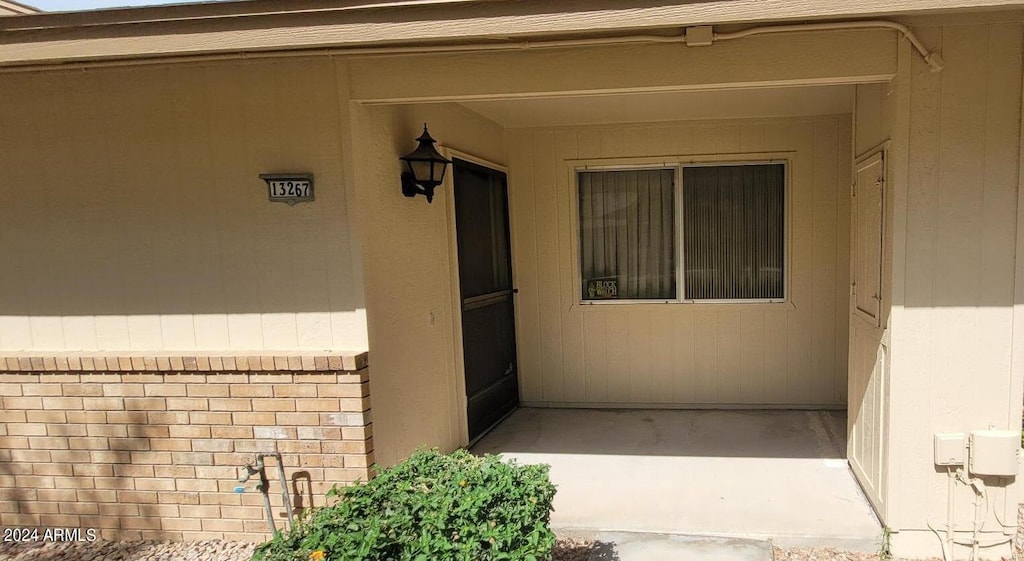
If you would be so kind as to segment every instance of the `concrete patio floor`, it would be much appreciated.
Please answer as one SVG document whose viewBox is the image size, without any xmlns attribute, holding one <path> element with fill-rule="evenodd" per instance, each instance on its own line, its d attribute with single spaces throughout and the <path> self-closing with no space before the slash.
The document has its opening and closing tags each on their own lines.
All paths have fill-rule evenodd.
<svg viewBox="0 0 1024 561">
<path fill-rule="evenodd" d="M 845 457 L 846 412 L 826 411 L 634 410 L 538 409 L 520 408 L 471 448 L 475 454 L 493 453 L 525 463 L 551 464 L 551 478 L 558 488 L 551 525 L 557 530 L 621 531 L 769 539 L 781 547 L 829 546 L 877 553 L 882 529 L 849 469 Z"/>
</svg>

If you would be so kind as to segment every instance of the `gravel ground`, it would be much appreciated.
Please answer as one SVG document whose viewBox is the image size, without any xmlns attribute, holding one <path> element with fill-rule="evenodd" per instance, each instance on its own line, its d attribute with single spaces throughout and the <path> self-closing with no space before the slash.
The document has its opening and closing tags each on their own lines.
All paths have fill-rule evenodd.
<svg viewBox="0 0 1024 561">
<path fill-rule="evenodd" d="M 216 541 L 184 542 L 161 542 L 157 541 L 125 542 L 99 540 L 95 542 L 49 543 L 0 543 L 0 561 L 237 561 L 249 561 L 255 549 L 255 544 L 240 542 Z M 594 546 L 593 542 L 577 539 L 565 539 L 556 544 L 553 561 L 587 561 Z M 607 547 L 598 546 L 598 552 Z M 610 560 L 615 557 L 606 557 Z"/>
<path fill-rule="evenodd" d="M 0 561 L 248 561 L 255 548 L 255 544 L 239 542 L 213 541 L 189 542 L 158 542 L 154 541 L 126 542 L 100 540 L 95 542 L 49 543 L 0 543 Z M 560 539 L 554 549 L 553 561 L 587 561 L 593 552 L 599 560 L 615 561 L 614 546 L 576 538 Z M 790 549 L 774 548 L 775 561 L 880 561 L 879 555 L 844 551 L 826 548 L 808 549 Z M 1018 509 L 1018 531 L 1015 542 L 1017 559 L 1024 560 L 1024 504 Z"/>
<path fill-rule="evenodd" d="M 774 548 L 774 555 L 775 561 L 880 561 L 880 555 L 835 550 L 823 548 L 815 549 L 790 549 Z M 1020 505 L 1018 509 L 1018 527 L 1014 542 L 1016 559 L 1024 561 L 1024 505 Z M 934 558 L 927 561 L 941 561 L 940 559 Z"/>
</svg>

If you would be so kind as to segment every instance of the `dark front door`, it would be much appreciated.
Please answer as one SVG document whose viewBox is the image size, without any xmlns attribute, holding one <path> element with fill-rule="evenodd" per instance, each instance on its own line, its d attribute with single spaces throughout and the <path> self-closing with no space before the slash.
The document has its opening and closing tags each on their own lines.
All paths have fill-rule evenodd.
<svg viewBox="0 0 1024 561">
<path fill-rule="evenodd" d="M 473 442 L 518 405 L 518 391 L 512 277 L 510 251 L 506 177 L 504 173 L 455 158 L 453 164 L 459 272 L 461 295 L 463 346 L 468 415 L 469 438 Z"/>
</svg>

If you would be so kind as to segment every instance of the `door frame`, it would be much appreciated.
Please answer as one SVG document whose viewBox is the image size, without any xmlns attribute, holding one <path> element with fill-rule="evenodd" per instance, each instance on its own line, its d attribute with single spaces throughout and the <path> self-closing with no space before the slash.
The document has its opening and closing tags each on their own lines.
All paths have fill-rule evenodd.
<svg viewBox="0 0 1024 561">
<path fill-rule="evenodd" d="M 454 159 L 461 160 L 503 173 L 506 177 L 507 208 L 509 227 L 509 246 L 512 269 L 512 287 L 518 286 L 516 274 L 515 257 L 515 229 L 512 217 L 513 209 L 511 193 L 511 181 L 507 166 L 452 148 L 442 147 L 440 151 L 447 158 L 453 161 L 442 183 L 442 189 L 446 192 L 444 200 L 448 234 L 448 246 L 450 285 L 450 296 L 453 334 L 452 357 L 454 380 L 450 387 L 457 409 L 453 420 L 456 428 L 461 446 L 470 446 L 468 419 L 468 400 L 466 394 L 461 288 L 458 258 L 458 235 L 456 222 L 454 178 Z M 517 365 L 521 364 L 519 349 L 518 303 L 513 293 L 514 330 L 516 338 L 515 352 Z M 521 378 L 517 369 L 517 384 L 522 395 Z"/>
</svg>

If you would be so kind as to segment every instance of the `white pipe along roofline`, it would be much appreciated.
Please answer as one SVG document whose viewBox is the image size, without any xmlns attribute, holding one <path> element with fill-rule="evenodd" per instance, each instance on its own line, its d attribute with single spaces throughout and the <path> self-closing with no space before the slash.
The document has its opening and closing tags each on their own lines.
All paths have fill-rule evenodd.
<svg viewBox="0 0 1024 561">
<path fill-rule="evenodd" d="M 827 30 L 867 28 L 886 28 L 895 30 L 908 40 L 934 71 L 941 71 L 944 66 L 944 62 L 938 52 L 929 50 L 907 26 L 896 22 L 885 20 L 867 20 L 861 21 L 798 24 L 756 27 L 732 33 L 714 34 L 714 40 L 725 40 L 741 38 L 759 34 Z"/>
<path fill-rule="evenodd" d="M 0 67 L 0 73 L 24 72 L 41 70 L 136 66 L 159 64 L 228 60 L 250 60 L 297 57 L 395 55 L 425 53 L 445 53 L 563 48 L 643 43 L 676 43 L 693 47 L 711 46 L 715 41 L 735 40 L 763 34 L 790 33 L 876 28 L 891 29 L 908 40 L 934 72 L 942 71 L 945 62 L 936 50 L 929 50 L 906 25 L 886 20 L 851 21 L 759 26 L 728 33 L 715 33 L 712 26 L 693 26 L 685 28 L 684 33 L 676 35 L 658 35 L 654 34 L 567 39 L 557 39 L 528 41 L 409 45 L 395 46 L 356 46 L 321 48 L 179 55 L 158 55 L 142 58 L 121 58 L 105 60 L 63 62 L 59 61 Z"/>
</svg>

